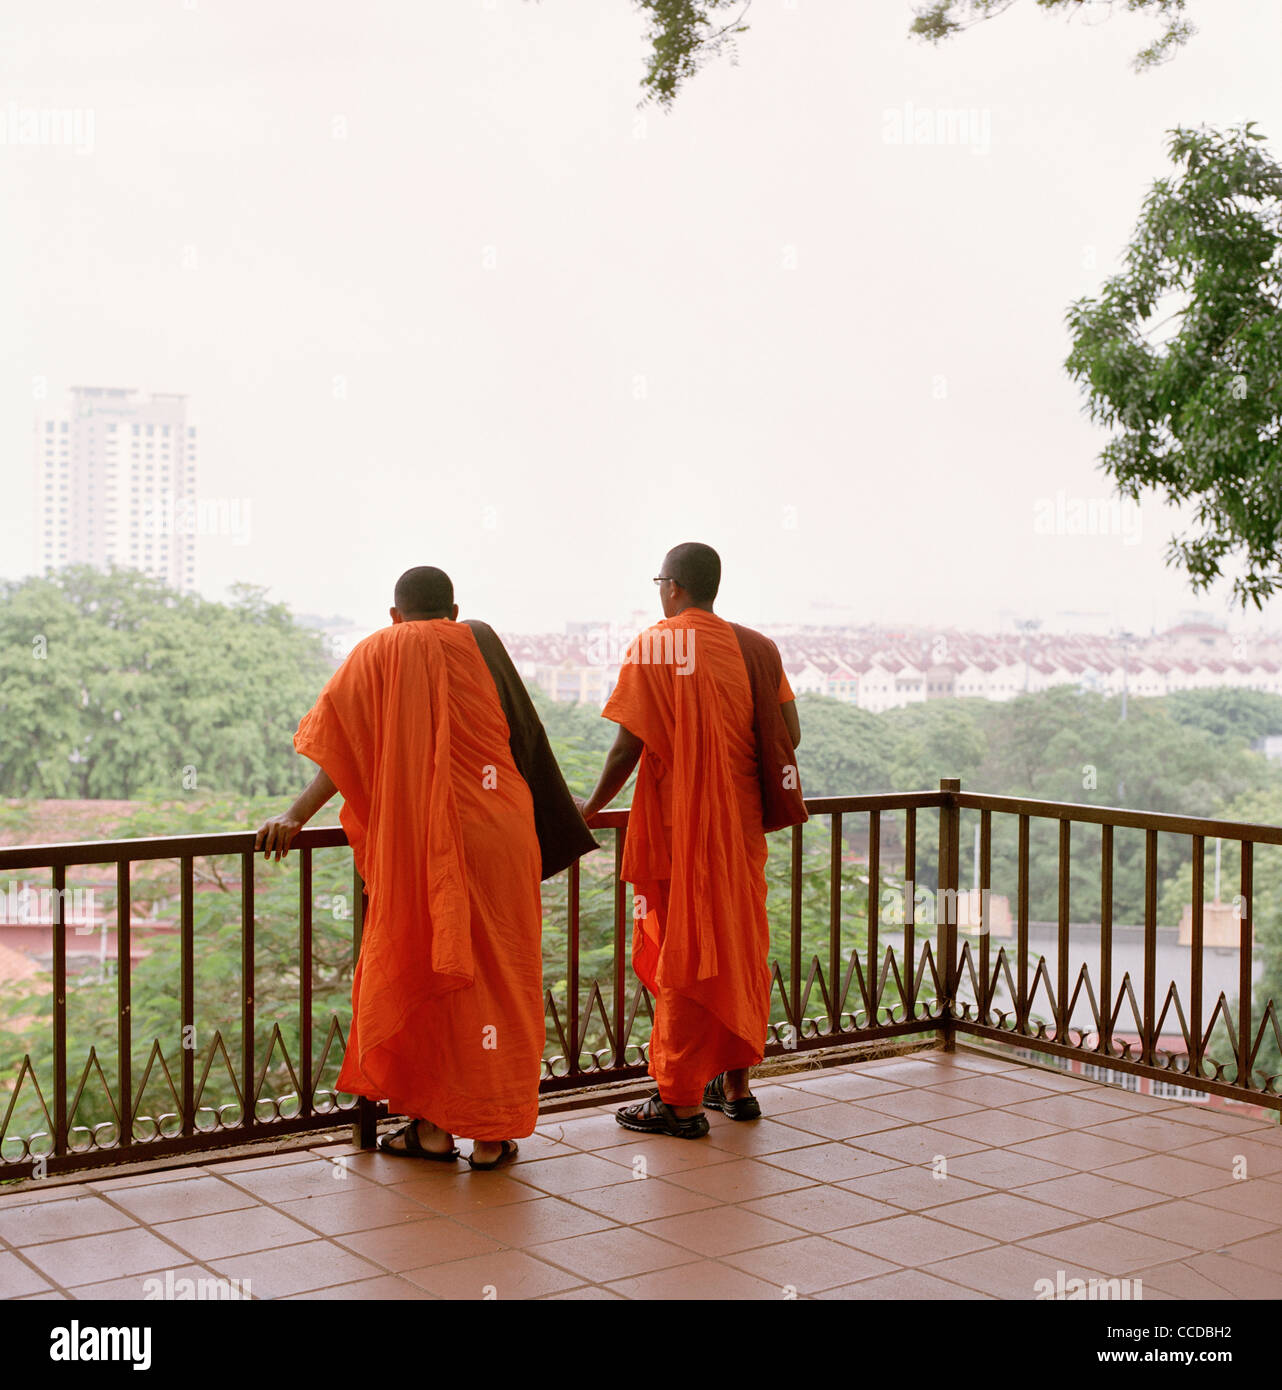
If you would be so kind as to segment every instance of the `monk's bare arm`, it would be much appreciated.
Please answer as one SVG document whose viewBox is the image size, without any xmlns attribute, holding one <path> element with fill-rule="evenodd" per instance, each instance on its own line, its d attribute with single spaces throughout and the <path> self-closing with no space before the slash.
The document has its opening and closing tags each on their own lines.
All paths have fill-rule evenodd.
<svg viewBox="0 0 1282 1390">
<path fill-rule="evenodd" d="M 781 712 L 794 749 L 799 746 L 801 736 L 799 719 L 796 709 L 796 701 L 789 701 L 780 705 Z"/>
<path fill-rule="evenodd" d="M 611 802 L 628 780 L 640 757 L 643 747 L 642 741 L 620 724 L 614 743 L 608 753 L 596 787 L 586 801 L 580 803 L 580 811 L 588 821 Z"/>
<path fill-rule="evenodd" d="M 318 769 L 316 776 L 285 813 L 267 820 L 258 830 L 254 850 L 263 850 L 265 858 L 271 858 L 274 851 L 277 862 L 286 855 L 297 833 L 338 790 L 324 769 Z"/>
</svg>

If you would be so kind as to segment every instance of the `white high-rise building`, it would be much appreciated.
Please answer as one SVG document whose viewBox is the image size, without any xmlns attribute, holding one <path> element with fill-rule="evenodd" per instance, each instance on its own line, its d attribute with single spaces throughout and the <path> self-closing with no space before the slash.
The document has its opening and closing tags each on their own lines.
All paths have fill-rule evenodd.
<svg viewBox="0 0 1282 1390">
<path fill-rule="evenodd" d="M 186 524 L 196 501 L 196 430 L 186 420 L 186 396 L 175 394 L 146 394 L 121 388 L 73 387 L 69 409 L 42 411 L 36 422 L 38 560 L 44 569 L 82 562 L 103 568 L 112 563 L 140 570 L 179 590 L 194 590 L 196 583 L 196 527 Z"/>
</svg>

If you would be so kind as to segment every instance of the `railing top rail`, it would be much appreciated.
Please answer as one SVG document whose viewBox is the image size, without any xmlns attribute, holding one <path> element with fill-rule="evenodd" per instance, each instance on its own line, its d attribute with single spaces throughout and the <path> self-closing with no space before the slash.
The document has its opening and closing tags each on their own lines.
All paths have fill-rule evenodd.
<svg viewBox="0 0 1282 1390">
<path fill-rule="evenodd" d="M 234 831 L 161 837 L 126 838 L 100 841 L 5 847 L 0 847 L 0 871 L 25 868 L 114 863 L 181 858 L 187 856 L 240 854 L 254 850 L 256 831 Z M 294 838 L 293 849 L 343 846 L 349 843 L 342 827 L 306 827 Z"/>
<path fill-rule="evenodd" d="M 1282 845 L 1282 827 L 1108 807 L 969 792 L 948 792 L 936 790 L 806 798 L 805 804 L 811 815 L 846 814 L 937 807 L 951 802 L 961 809 L 987 810 L 1036 817 Z M 255 831 L 235 831 L 198 834 L 21 846 L 0 847 L 0 871 L 91 864 L 120 863 L 249 852 L 254 849 Z M 346 833 L 339 827 L 306 827 L 296 836 L 292 847 L 317 849 L 347 845 Z M 617 829 L 627 825 L 628 809 L 622 808 L 600 812 L 593 823 L 595 829 Z"/>
<path fill-rule="evenodd" d="M 1182 816 L 1173 814 L 975 793 L 959 792 L 952 797 L 959 808 L 987 810 L 1039 817 L 1166 832 L 1271 844 L 1282 844 L 1282 827 L 1277 826 Z"/>
</svg>

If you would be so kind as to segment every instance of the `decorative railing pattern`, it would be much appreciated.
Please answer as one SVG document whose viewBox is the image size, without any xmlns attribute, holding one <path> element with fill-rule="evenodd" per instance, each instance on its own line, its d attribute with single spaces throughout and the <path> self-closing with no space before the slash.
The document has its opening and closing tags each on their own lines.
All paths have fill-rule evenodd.
<svg viewBox="0 0 1282 1390">
<path fill-rule="evenodd" d="M 772 837 L 773 875 L 775 950 L 768 1057 L 901 1034 L 973 1035 L 1282 1109 L 1282 1078 L 1257 1068 L 1269 1038 L 1282 1051 L 1277 1002 L 1252 1003 L 1254 847 L 1282 845 L 1282 829 L 1090 806 L 963 793 L 955 780 L 935 791 L 808 800 L 811 822 Z M 343 981 L 330 980 L 330 1017 L 316 1016 L 316 854 L 334 850 L 350 859 L 341 829 L 304 829 L 294 843 L 299 902 L 287 953 L 297 963 L 291 1010 L 258 1017 L 260 931 L 255 874 L 281 873 L 281 866 L 256 864 L 252 834 L 236 833 L 0 849 L 0 874 L 48 872 L 52 892 L 46 1033 L 18 1059 L 4 1056 L 5 1036 L 19 1042 L 16 1024 L 0 1029 L 0 1180 L 223 1147 L 351 1122 L 362 1143 L 370 1143 L 382 1107 L 338 1093 L 331 1082 L 345 1045 L 345 1015 L 331 1006 Z M 644 1075 L 646 1042 L 639 1024 L 652 1002 L 629 968 L 632 897 L 618 875 L 628 812 L 612 811 L 597 823 L 615 841 L 545 887 L 545 973 L 549 1047 L 541 1087 L 550 1092 Z M 98 865 L 114 868 L 114 1027 L 68 1055 L 67 869 Z M 159 863 L 175 877 L 177 982 L 162 1036 L 135 1037 L 131 913 L 135 868 Z M 221 908 L 238 914 L 238 1014 L 198 1039 L 197 867 L 224 857 L 239 865 L 239 878 L 218 879 L 222 895 L 208 919 L 222 932 L 236 931 Z M 1213 837 L 1240 845 L 1237 996 L 1208 997 L 1205 972 L 1203 859 Z M 1188 837 L 1192 851 L 1192 936 L 1187 1000 L 1158 967 L 1158 836 Z M 1139 979 L 1115 969 L 1113 930 L 1114 833 L 1119 827 L 1145 835 L 1143 961 Z M 1030 951 L 1029 827 L 1045 822 L 1058 833 L 1058 912 L 1054 961 Z M 1099 827 L 1099 959 L 1073 968 L 1076 926 L 1070 922 L 1073 828 Z M 1016 832 L 1014 940 L 996 944 L 988 911 L 995 814 Z M 956 909 L 972 899 L 959 886 L 962 813 L 977 813 L 976 921 Z M 359 950 L 363 899 L 360 880 L 348 866 L 351 953 L 348 972 Z M 921 877 L 932 886 L 934 920 L 916 921 L 913 887 Z M 888 883 L 901 895 L 902 919 L 887 923 L 882 901 Z M 148 1100 L 154 1087 L 171 1105 Z"/>
</svg>

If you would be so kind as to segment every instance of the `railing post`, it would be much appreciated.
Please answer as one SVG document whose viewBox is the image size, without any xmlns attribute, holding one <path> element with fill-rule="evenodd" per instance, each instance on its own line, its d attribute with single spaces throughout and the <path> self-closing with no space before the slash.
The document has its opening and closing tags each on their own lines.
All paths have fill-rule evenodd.
<svg viewBox="0 0 1282 1390">
<path fill-rule="evenodd" d="M 956 799 L 961 779 L 946 778 L 939 781 L 941 798 L 939 818 L 938 885 L 936 901 L 937 934 L 936 951 L 941 978 L 942 998 L 941 1024 L 945 1051 L 953 1051 L 955 1047 L 953 1020 L 958 974 L 956 966 L 959 862 L 959 834 L 960 812 Z"/>
<path fill-rule="evenodd" d="M 352 1143 L 364 1150 L 374 1149 L 376 1143 L 377 1121 L 377 1105 L 366 1097 L 359 1097 L 357 1106 L 356 1120 L 352 1128 Z M 363 924 L 368 901 L 363 881 L 358 871 L 353 868 L 353 965 L 358 961 L 363 933 Z"/>
</svg>

